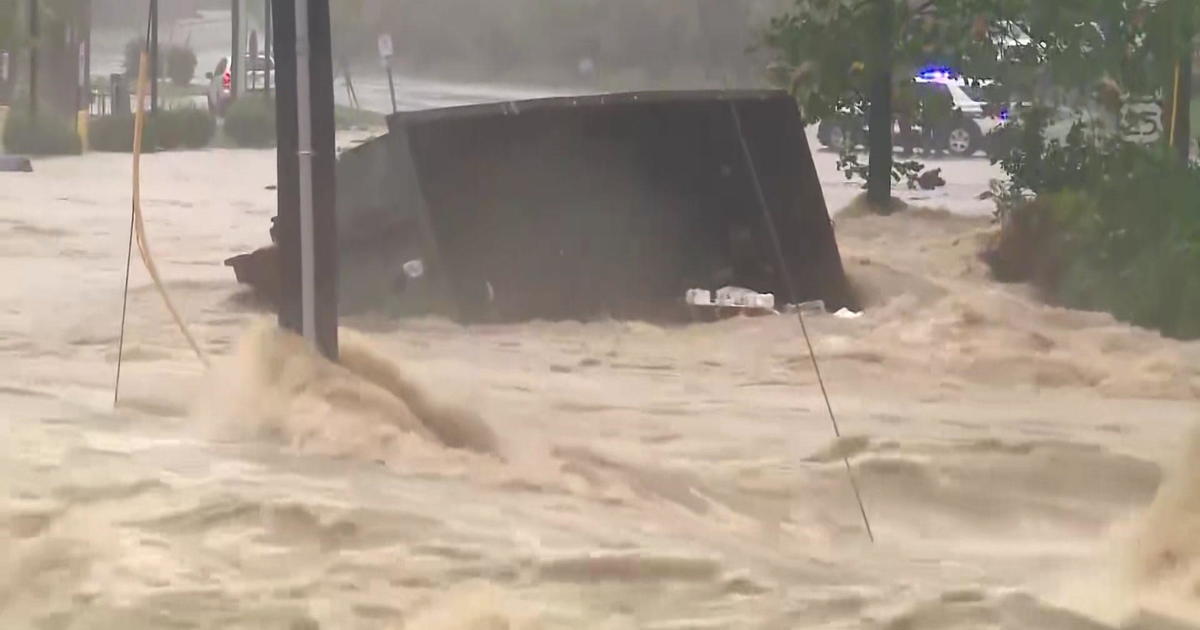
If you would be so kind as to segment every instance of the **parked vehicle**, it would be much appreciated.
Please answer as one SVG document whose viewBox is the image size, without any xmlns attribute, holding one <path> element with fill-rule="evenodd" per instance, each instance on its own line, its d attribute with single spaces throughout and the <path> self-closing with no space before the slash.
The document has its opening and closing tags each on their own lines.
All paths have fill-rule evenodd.
<svg viewBox="0 0 1200 630">
<path fill-rule="evenodd" d="M 990 82 L 983 80 L 968 80 L 947 71 L 938 70 L 921 73 L 913 78 L 917 101 L 923 101 L 929 92 L 936 91 L 947 95 L 953 104 L 954 113 L 945 123 L 947 127 L 934 134 L 925 134 L 918 123 L 909 131 L 923 140 L 916 142 L 902 136 L 899 121 L 893 122 L 893 140 L 898 145 L 915 145 L 927 152 L 944 151 L 958 157 L 967 157 L 985 149 L 988 133 L 1004 124 L 1007 117 L 1007 108 L 1003 106 L 992 106 L 983 99 L 982 89 Z M 840 152 L 850 143 L 855 147 L 865 144 L 867 136 L 865 121 L 858 117 L 844 115 L 833 119 L 823 120 L 818 127 L 818 138 L 822 145 Z M 935 137 L 938 145 L 930 145 Z"/>
<path fill-rule="evenodd" d="M 209 111 L 219 117 L 223 116 L 229 105 L 234 99 L 232 89 L 232 72 L 228 58 L 221 58 L 214 71 L 206 74 L 209 84 L 207 99 Z M 269 87 L 274 89 L 275 67 L 273 59 L 260 54 L 253 58 L 246 54 L 243 64 L 246 69 L 246 83 L 242 87 L 243 92 L 265 91 Z"/>
<path fill-rule="evenodd" d="M 218 63 L 214 71 L 205 74 L 210 83 L 207 93 L 207 102 L 209 111 L 215 116 L 222 117 L 233 99 L 232 88 L 232 78 L 228 58 L 222 58 Z"/>
</svg>

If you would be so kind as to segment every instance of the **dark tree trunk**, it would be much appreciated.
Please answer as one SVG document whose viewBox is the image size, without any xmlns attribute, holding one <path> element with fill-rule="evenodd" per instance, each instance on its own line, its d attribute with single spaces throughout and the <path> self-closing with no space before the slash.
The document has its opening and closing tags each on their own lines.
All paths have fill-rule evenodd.
<svg viewBox="0 0 1200 630">
<path fill-rule="evenodd" d="M 867 198 L 871 204 L 883 210 L 890 206 L 893 162 L 892 127 L 892 72 L 894 39 L 894 0 L 875 0 L 875 9 L 877 13 L 877 46 L 873 53 L 870 68 L 871 73 L 870 102 L 868 114 L 869 132 L 868 138 L 869 156 L 869 170 L 867 186 Z"/>
</svg>

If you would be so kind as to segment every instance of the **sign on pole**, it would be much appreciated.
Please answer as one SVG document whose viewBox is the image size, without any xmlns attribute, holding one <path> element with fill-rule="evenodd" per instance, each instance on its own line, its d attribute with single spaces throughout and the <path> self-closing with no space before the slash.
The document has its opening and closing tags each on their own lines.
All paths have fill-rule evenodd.
<svg viewBox="0 0 1200 630">
<path fill-rule="evenodd" d="M 392 59 L 394 55 L 393 41 L 390 35 L 385 33 L 378 36 L 378 47 L 380 56 L 387 73 L 389 90 L 392 109 L 392 113 L 396 113 L 397 109 L 396 93 L 392 67 Z"/>
<path fill-rule="evenodd" d="M 392 38 L 389 34 L 381 34 L 378 38 L 378 48 L 380 57 L 385 60 L 390 60 L 394 55 L 394 50 Z"/>
</svg>

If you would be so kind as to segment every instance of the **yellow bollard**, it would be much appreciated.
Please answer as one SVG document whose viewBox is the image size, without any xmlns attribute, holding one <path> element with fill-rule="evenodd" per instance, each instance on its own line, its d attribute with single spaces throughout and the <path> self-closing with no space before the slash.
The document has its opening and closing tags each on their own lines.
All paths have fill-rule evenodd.
<svg viewBox="0 0 1200 630">
<path fill-rule="evenodd" d="M 90 112 L 86 109 L 77 111 L 76 131 L 80 138 L 82 152 L 89 152 L 88 132 L 90 117 Z"/>
<path fill-rule="evenodd" d="M 5 122 L 9 111 L 9 106 L 0 106 L 0 137 L 2 137 L 3 131 L 5 126 Z"/>
</svg>

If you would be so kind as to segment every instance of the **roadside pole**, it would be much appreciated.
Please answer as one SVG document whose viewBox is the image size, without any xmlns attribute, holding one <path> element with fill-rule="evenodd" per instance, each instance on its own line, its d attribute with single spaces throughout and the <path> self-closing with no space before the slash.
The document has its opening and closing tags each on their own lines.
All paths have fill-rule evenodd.
<svg viewBox="0 0 1200 630">
<path fill-rule="evenodd" d="M 281 271 L 280 326 L 302 335 L 330 360 L 338 359 L 337 262 L 333 74 L 329 9 L 329 0 L 277 0 L 273 3 L 274 49 L 277 60 L 276 82 L 278 199 L 277 232 Z"/>
<path fill-rule="evenodd" d="M 38 0 L 29 0 L 28 7 L 29 14 L 28 21 L 30 40 L 29 73 L 30 98 L 29 111 L 31 118 L 36 118 L 38 111 L 38 72 L 39 61 L 38 57 L 40 32 Z"/>
<path fill-rule="evenodd" d="M 389 34 L 381 34 L 378 39 L 378 45 L 379 53 L 387 74 L 392 110 L 392 114 L 397 112 L 397 103 L 395 86 L 393 74 L 392 60 L 394 55 L 394 50 L 392 38 Z"/>
<path fill-rule="evenodd" d="M 242 66 L 241 17 L 241 0 L 231 0 L 231 33 L 232 37 L 231 56 L 229 67 L 231 80 L 231 97 L 235 102 L 240 95 L 241 85 L 240 73 Z"/>
<path fill-rule="evenodd" d="M 157 113 L 159 102 L 159 35 L 159 0 L 150 0 L 150 39 L 148 43 L 150 62 L 150 112 L 152 116 Z"/>
</svg>

